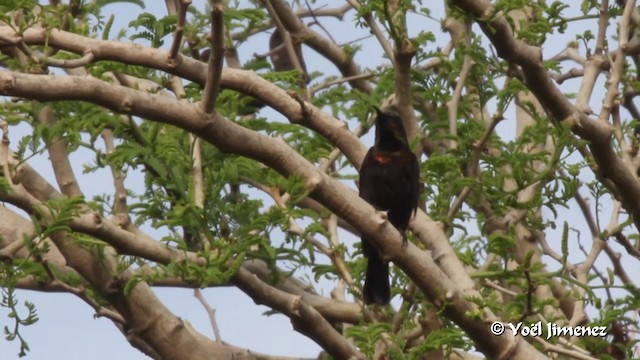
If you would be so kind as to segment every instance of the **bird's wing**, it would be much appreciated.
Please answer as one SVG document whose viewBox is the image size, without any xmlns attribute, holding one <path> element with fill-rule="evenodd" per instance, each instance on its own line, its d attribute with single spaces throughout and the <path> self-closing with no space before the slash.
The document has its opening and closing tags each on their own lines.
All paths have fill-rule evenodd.
<svg viewBox="0 0 640 360">
<path fill-rule="evenodd" d="M 364 159 L 360 168 L 359 176 L 359 185 L 358 183 L 360 197 L 367 201 L 367 202 L 371 202 L 374 198 L 378 189 L 368 183 L 374 180 L 374 176 L 372 173 L 376 164 L 370 164 L 375 161 L 373 158 L 373 147 L 367 153 Z"/>
</svg>

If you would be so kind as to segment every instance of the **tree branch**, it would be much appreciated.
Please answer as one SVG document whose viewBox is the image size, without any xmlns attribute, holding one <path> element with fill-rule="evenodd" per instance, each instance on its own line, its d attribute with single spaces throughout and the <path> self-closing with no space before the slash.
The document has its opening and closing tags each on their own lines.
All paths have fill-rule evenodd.
<svg viewBox="0 0 640 360">
<path fill-rule="evenodd" d="M 207 79 L 202 100 L 202 108 L 205 113 L 213 113 L 220 88 L 220 82 L 223 70 L 224 48 L 224 34 L 223 11 L 223 5 L 222 0 L 211 0 L 211 19 L 212 25 L 211 34 L 208 35 L 211 49 L 211 55 L 208 64 Z"/>
<path fill-rule="evenodd" d="M 181 46 L 183 37 L 186 17 L 187 10 L 189 5 L 191 4 L 191 0 L 178 0 L 178 10 L 176 15 L 177 17 L 177 23 L 172 44 L 169 53 L 169 61 L 175 61 Z M 172 13 L 171 9 L 169 9 L 169 13 Z"/>
</svg>

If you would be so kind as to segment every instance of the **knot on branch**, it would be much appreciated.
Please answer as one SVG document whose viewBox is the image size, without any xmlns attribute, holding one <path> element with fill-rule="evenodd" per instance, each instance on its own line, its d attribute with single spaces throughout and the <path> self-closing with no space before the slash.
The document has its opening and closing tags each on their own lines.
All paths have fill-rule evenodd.
<svg viewBox="0 0 640 360">
<path fill-rule="evenodd" d="M 322 175 L 317 172 L 312 176 L 305 180 L 305 188 L 310 192 L 314 192 L 315 190 L 322 181 Z"/>
<path fill-rule="evenodd" d="M 133 102 L 131 98 L 127 97 L 125 97 L 121 103 L 119 107 L 120 112 L 123 113 L 127 114 L 131 113 L 133 105 Z"/>
<path fill-rule="evenodd" d="M 288 307 L 288 312 L 292 315 L 298 317 L 302 316 L 300 311 L 302 306 L 302 298 L 299 296 L 290 296 L 291 300 L 287 307 Z"/>
<path fill-rule="evenodd" d="M 182 54 L 178 53 L 177 52 L 176 56 L 172 57 L 171 54 L 168 56 L 167 61 L 167 65 L 170 69 L 174 69 L 179 66 L 182 62 L 183 59 Z"/>
<path fill-rule="evenodd" d="M 103 225 L 102 224 L 102 219 L 99 213 L 93 213 L 92 219 L 92 223 L 97 226 Z"/>
<path fill-rule="evenodd" d="M 0 88 L 4 95 L 5 93 L 6 95 L 6 91 L 13 89 L 15 87 L 16 79 L 14 75 L 10 72 L 4 72 L 0 73 Z"/>
<path fill-rule="evenodd" d="M 297 93 L 293 92 L 288 92 L 288 95 L 294 99 L 300 106 L 300 116 L 296 116 L 295 120 L 294 118 L 291 119 L 292 122 L 297 123 L 308 122 L 308 121 L 311 116 L 311 109 L 307 107 L 307 106 L 304 100 Z"/>
</svg>

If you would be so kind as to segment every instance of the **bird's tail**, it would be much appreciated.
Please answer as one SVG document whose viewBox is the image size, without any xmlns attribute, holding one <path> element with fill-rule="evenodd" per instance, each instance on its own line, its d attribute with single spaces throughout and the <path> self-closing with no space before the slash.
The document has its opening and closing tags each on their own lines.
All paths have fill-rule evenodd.
<svg viewBox="0 0 640 360">
<path fill-rule="evenodd" d="M 389 303 L 390 299 L 389 269 L 389 265 L 382 260 L 378 253 L 374 250 L 368 254 L 368 260 L 365 281 L 363 289 L 363 298 L 365 305 L 374 304 L 385 305 Z"/>
</svg>

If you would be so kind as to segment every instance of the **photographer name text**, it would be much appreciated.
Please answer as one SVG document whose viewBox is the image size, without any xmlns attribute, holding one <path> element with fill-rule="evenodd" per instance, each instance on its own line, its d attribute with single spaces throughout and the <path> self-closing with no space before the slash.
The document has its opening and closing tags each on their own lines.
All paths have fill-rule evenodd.
<svg viewBox="0 0 640 360">
<path fill-rule="evenodd" d="M 553 323 L 547 323 L 546 326 L 540 320 L 539 322 L 527 325 L 522 322 L 516 324 L 512 323 L 493 322 L 491 325 L 491 332 L 497 336 L 503 335 L 506 329 L 510 329 L 514 335 L 519 335 L 525 337 L 540 337 L 545 336 L 547 340 L 553 337 L 570 336 L 582 337 L 586 336 L 601 337 L 607 336 L 607 326 L 560 326 Z M 545 328 L 546 332 L 542 333 Z"/>
</svg>

